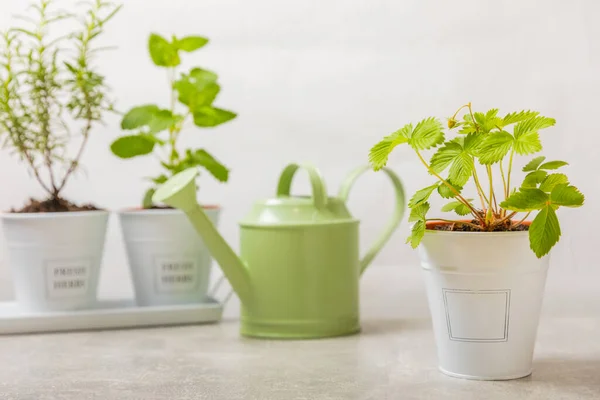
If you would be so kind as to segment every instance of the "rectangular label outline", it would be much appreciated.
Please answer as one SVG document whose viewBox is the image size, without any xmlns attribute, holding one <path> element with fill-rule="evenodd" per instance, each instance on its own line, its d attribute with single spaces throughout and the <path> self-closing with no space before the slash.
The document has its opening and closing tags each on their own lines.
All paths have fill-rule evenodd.
<svg viewBox="0 0 600 400">
<path fill-rule="evenodd" d="M 194 291 L 199 289 L 200 285 L 200 280 L 198 279 L 199 267 L 200 267 L 196 257 L 189 254 L 175 254 L 172 253 L 168 254 L 154 254 L 152 257 L 152 261 L 154 273 L 154 289 L 156 294 L 161 295 L 168 295 L 183 294 Z M 163 258 L 182 259 L 192 259 L 195 266 L 196 272 L 196 281 L 195 285 L 185 290 L 178 290 L 167 292 L 160 290 L 159 275 L 160 275 L 157 267 L 158 263 L 158 259 L 165 259 Z"/>
<path fill-rule="evenodd" d="M 63 300 L 83 298 L 89 295 L 91 275 L 93 266 L 93 257 L 73 257 L 69 258 L 58 258 L 44 259 L 43 264 L 45 288 L 45 297 L 47 301 L 59 301 Z M 86 282 L 87 282 L 87 286 L 86 290 L 83 294 L 75 296 L 53 297 L 50 294 L 50 290 L 48 284 L 50 278 L 48 274 L 49 272 L 49 264 L 53 262 L 79 262 L 83 261 L 87 262 L 88 272 Z"/>
<path fill-rule="evenodd" d="M 483 343 L 487 343 L 508 342 L 508 336 L 510 317 L 510 309 L 511 289 L 481 290 L 453 289 L 442 288 L 445 312 L 448 331 L 449 339 L 453 341 Z M 487 338 L 468 338 L 456 337 L 452 335 L 452 331 L 446 293 L 477 294 L 502 294 L 506 295 L 504 325 L 504 336 L 501 338 L 485 339 Z"/>
</svg>

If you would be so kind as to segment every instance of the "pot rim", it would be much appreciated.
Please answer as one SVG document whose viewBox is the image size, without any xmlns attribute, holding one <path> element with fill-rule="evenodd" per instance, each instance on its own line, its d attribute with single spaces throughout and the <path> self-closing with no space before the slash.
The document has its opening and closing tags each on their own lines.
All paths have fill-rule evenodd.
<svg viewBox="0 0 600 400">
<path fill-rule="evenodd" d="M 87 210 L 85 211 L 52 212 L 21 213 L 4 212 L 0 212 L 0 219 L 46 219 L 71 218 L 86 217 L 104 215 L 108 216 L 110 214 L 110 210 Z"/>
<path fill-rule="evenodd" d="M 131 215 L 141 215 L 174 214 L 180 214 L 184 212 L 179 209 L 174 208 L 166 209 L 144 209 L 140 207 L 131 207 L 117 210 L 115 212 L 120 215 L 130 214 Z M 219 211 L 223 208 L 219 205 L 206 204 L 208 205 L 201 205 L 204 210 L 212 210 Z"/>
<path fill-rule="evenodd" d="M 483 236 L 488 237 L 496 236 L 519 235 L 528 235 L 529 231 L 505 231 L 483 232 L 474 232 L 452 231 L 446 231 L 430 229 L 431 226 L 436 225 L 447 225 L 451 223 L 443 221 L 431 221 L 426 223 L 426 227 L 425 234 L 431 234 L 449 236 L 464 236 L 479 237 Z M 525 225 L 530 225 L 532 221 L 526 221 L 522 223 Z M 460 220 L 463 222 L 470 222 L 470 220 Z"/>
</svg>

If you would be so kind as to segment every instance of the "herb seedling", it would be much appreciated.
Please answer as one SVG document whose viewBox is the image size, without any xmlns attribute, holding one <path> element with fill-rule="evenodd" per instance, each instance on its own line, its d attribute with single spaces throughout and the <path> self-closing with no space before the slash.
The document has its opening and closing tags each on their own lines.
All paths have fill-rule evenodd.
<svg viewBox="0 0 600 400">
<path fill-rule="evenodd" d="M 547 161 L 544 156 L 535 157 L 522 168 L 527 173 L 519 187 L 510 187 L 515 155 L 527 156 L 542 151 L 539 131 L 555 125 L 555 120 L 541 115 L 534 111 L 519 111 L 500 117 L 496 108 L 484 113 L 472 111 L 471 102 L 459 108 L 446 124 L 450 130 L 458 130 L 458 136 L 446 141 L 443 126 L 435 117 L 425 118 L 415 126 L 408 124 L 386 137 L 370 149 L 369 159 L 375 171 L 384 168 L 394 148 L 402 144 L 408 144 L 431 175 L 438 181 L 416 192 L 409 202 L 410 212 L 409 222 L 414 222 L 411 234 L 407 241 L 415 249 L 421 242 L 429 221 L 441 221 L 453 229 L 479 232 L 510 231 L 528 228 L 530 247 L 538 258 L 546 255 L 559 240 L 561 231 L 556 211 L 561 207 L 581 207 L 584 202 L 584 196 L 569 180 L 565 174 L 553 171 L 569 164 L 563 161 Z M 473 220 L 428 219 L 427 215 L 430 210 L 429 198 L 435 190 L 442 198 L 455 199 L 443 207 L 442 211 L 452 211 L 461 216 L 471 215 Z M 476 200 L 464 196 L 463 191 L 469 181 L 475 186 L 477 196 Z M 428 163 L 425 159 L 422 151 L 437 148 Z M 494 187 L 499 173 L 502 184 L 502 192 L 498 194 Z M 524 224 L 531 212 L 538 212 L 529 226 Z M 477 163 L 482 166 L 483 174 L 478 173 Z M 465 109 L 463 120 L 456 116 Z M 441 175 L 448 169 L 448 174 L 445 178 Z M 525 214 L 517 218 L 518 213 Z"/>
<path fill-rule="evenodd" d="M 73 207 L 60 196 L 69 179 L 80 167 L 80 161 L 93 127 L 101 121 L 103 113 L 113 109 L 108 99 L 104 76 L 98 73 L 92 64 L 94 55 L 105 48 L 93 47 L 96 40 L 102 33 L 107 22 L 112 19 L 121 7 L 102 0 L 87 3 L 88 9 L 80 16 L 54 9 L 54 0 L 41 0 L 30 6 L 36 17 L 20 16 L 28 25 L 10 29 L 2 35 L 3 45 L 0 49 L 0 141 L 4 147 L 8 147 L 25 163 L 49 198 L 45 203 L 48 211 L 67 211 Z M 51 35 L 50 29 L 63 22 L 68 22 L 75 19 L 80 22 L 80 28 L 62 36 Z M 68 146 L 71 142 L 76 129 L 82 138 L 73 157 L 68 154 Z"/>
<path fill-rule="evenodd" d="M 211 128 L 230 121 L 236 117 L 235 113 L 212 105 L 220 91 L 220 86 L 217 82 L 218 76 L 214 72 L 197 67 L 192 68 L 189 72 L 178 75 L 177 67 L 181 64 L 180 52 L 194 52 L 208 44 L 208 39 L 198 36 L 190 36 L 179 38 L 173 36 L 171 42 L 157 34 L 150 34 L 148 46 L 151 59 L 155 65 L 167 69 L 169 82 L 169 108 L 162 108 L 157 105 L 149 104 L 134 107 L 122 118 L 121 128 L 135 133 L 120 137 L 112 143 L 111 149 L 114 154 L 124 159 L 151 154 L 158 148 L 163 154 L 158 156 L 165 173 L 150 179 L 155 185 L 162 184 L 175 174 L 187 168 L 202 167 L 220 182 L 227 182 L 230 170 L 204 149 L 187 149 L 181 153 L 177 148 L 177 143 L 185 123 L 191 120 L 195 126 L 202 128 Z M 144 208 L 154 207 L 151 198 L 157 187 L 153 186 L 145 193 L 142 203 Z"/>
</svg>

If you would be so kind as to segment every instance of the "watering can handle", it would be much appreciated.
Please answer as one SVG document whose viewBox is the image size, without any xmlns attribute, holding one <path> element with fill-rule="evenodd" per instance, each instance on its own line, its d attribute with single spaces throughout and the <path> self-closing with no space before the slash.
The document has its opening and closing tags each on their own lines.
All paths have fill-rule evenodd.
<svg viewBox="0 0 600 400">
<path fill-rule="evenodd" d="M 277 197 L 286 196 L 290 196 L 291 185 L 295 173 L 301 168 L 308 172 L 312 188 L 313 199 L 315 207 L 320 210 L 325 209 L 327 205 L 327 193 L 326 186 L 322 177 L 318 170 L 314 166 L 307 164 L 290 164 L 281 173 L 278 185 L 277 192 Z"/>
<path fill-rule="evenodd" d="M 394 213 L 382 233 L 360 261 L 360 273 L 362 274 L 367 267 L 387 242 L 402 220 L 406 207 L 405 192 L 401 180 L 391 169 L 385 167 L 381 170 L 386 173 L 394 186 L 396 198 Z M 342 201 L 346 202 L 350 191 L 359 176 L 372 169 L 370 165 L 366 165 L 358 168 L 350 173 L 340 188 L 339 196 Z"/>
</svg>

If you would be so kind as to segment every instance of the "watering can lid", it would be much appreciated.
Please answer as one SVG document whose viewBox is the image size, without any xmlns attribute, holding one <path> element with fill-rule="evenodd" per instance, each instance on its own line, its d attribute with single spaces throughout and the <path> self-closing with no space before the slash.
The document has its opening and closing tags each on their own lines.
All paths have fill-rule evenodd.
<svg viewBox="0 0 600 400">
<path fill-rule="evenodd" d="M 310 165 L 302 165 L 302 168 L 308 172 L 312 189 L 312 196 L 290 196 L 291 183 L 295 173 L 301 168 L 299 164 L 290 164 L 282 172 L 278 184 L 276 197 L 256 202 L 251 209 L 248 215 L 239 223 L 243 226 L 285 226 L 334 224 L 339 223 L 358 222 L 352 217 L 341 198 L 328 197 L 325 183 L 318 170 Z"/>
</svg>

